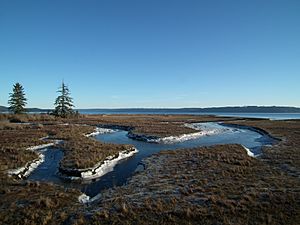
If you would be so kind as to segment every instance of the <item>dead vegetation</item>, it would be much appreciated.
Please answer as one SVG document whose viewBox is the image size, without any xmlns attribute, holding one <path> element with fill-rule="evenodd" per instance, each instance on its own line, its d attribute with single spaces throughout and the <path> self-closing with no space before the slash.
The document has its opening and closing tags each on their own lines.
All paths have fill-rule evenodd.
<svg viewBox="0 0 300 225">
<path fill-rule="evenodd" d="M 21 125 L 8 124 L 0 130 L 0 171 L 4 171 L 8 169 L 11 169 L 23 166 L 28 162 L 33 160 L 37 158 L 37 154 L 31 151 L 25 150 L 28 148 L 33 146 L 48 143 L 40 139 L 47 135 L 41 128 L 37 126 Z"/>
<path fill-rule="evenodd" d="M 174 136 L 191 133 L 195 133 L 195 130 L 184 126 L 185 123 L 191 123 L 202 122 L 215 121 L 228 120 L 233 118 L 226 118 L 211 116 L 184 115 L 183 115 L 139 115 L 85 115 L 77 122 L 92 125 L 108 126 L 109 127 L 113 126 L 122 127 L 129 130 L 134 134 L 151 136 L 155 136 L 159 138 L 163 137 Z"/>
<path fill-rule="evenodd" d="M 82 135 L 77 136 L 73 136 L 61 145 L 62 149 L 64 149 L 64 157 L 60 164 L 63 169 L 83 169 L 95 166 L 95 164 L 105 160 L 109 156 L 113 156 L 118 155 L 118 153 L 123 151 L 128 150 L 134 146 L 114 144 L 102 143 L 96 140 L 86 137 Z"/>
<path fill-rule="evenodd" d="M 263 161 L 281 170 L 290 175 L 300 178 L 300 154 L 299 156 L 300 148 L 300 120 L 280 121 L 261 120 L 259 121 L 248 120 L 244 121 L 239 121 L 238 124 L 248 126 L 257 127 L 266 131 L 273 136 L 278 138 L 282 140 L 276 145 L 269 147 L 264 147 L 263 152 L 264 154 L 260 157 Z M 235 121 L 230 123 L 236 123 Z"/>
<path fill-rule="evenodd" d="M 37 154 L 34 152 L 26 150 L 27 148 L 38 145 L 49 143 L 54 140 L 64 140 L 64 143 L 58 147 L 62 148 L 65 153 L 61 165 L 64 168 L 82 169 L 91 167 L 100 162 L 110 155 L 116 155 L 121 151 L 128 149 L 133 146 L 101 143 L 86 136 L 85 135 L 93 132 L 96 127 L 83 124 L 71 124 L 66 121 L 61 121 L 61 123 L 50 123 L 52 116 L 26 115 L 8 116 L 10 115 L 2 115 L 2 120 L 0 123 L 0 133 L 1 137 L 0 144 L 1 157 L 0 158 L 1 166 L 0 168 L 2 171 L 23 166 L 28 162 L 32 161 L 37 158 Z M 31 123 L 13 123 L 9 122 L 9 119 L 25 121 L 31 121 Z M 45 137 L 48 139 L 41 139 Z"/>
<path fill-rule="evenodd" d="M 1 181 L 0 188 L 0 224 L 22 224 L 26 225 L 39 224 L 59 224 L 66 220 L 69 214 L 77 211 L 80 206 L 77 199 L 80 192 L 76 190 L 66 189 L 55 185 L 36 182 L 18 182 L 6 179 Z"/>
<path fill-rule="evenodd" d="M 18 117 L 0 114 L 0 220 L 0 224 L 296 224 L 300 223 L 299 157 L 300 121 L 282 121 L 226 119 L 230 123 L 258 127 L 283 140 L 275 146 L 265 148 L 261 159 L 250 158 L 240 145 L 224 145 L 186 150 L 164 151 L 145 159 L 146 170 L 135 174 L 129 181 L 127 185 L 105 191 L 100 201 L 87 207 L 76 202 L 79 192 L 50 184 L 35 182 L 18 181 L 8 177 L 6 173 L 7 169 L 16 168 L 37 157 L 34 152 L 29 151 L 25 148 L 48 142 L 40 139 L 47 136 L 51 139 L 64 139 L 65 156 L 62 165 L 68 168 L 83 168 L 92 166 L 107 155 L 124 149 L 123 145 L 104 144 L 83 136 L 93 131 L 95 125 L 108 126 L 121 126 L 139 134 L 160 136 L 179 135 L 187 131 L 182 125 L 188 122 L 200 122 L 225 120 L 224 118 L 186 115 L 89 115 L 74 119 L 59 119 L 46 115 L 22 115 Z"/>
<path fill-rule="evenodd" d="M 145 159 L 146 170 L 135 174 L 126 185 L 103 193 L 103 199 L 97 204 L 98 210 L 91 219 L 85 221 L 92 224 L 107 224 L 111 223 L 122 224 L 241 224 L 300 224 L 300 196 L 299 189 L 300 181 L 284 175 L 270 166 L 256 159 L 249 157 L 240 145 L 221 145 L 219 146 L 173 151 L 165 151 Z"/>
</svg>

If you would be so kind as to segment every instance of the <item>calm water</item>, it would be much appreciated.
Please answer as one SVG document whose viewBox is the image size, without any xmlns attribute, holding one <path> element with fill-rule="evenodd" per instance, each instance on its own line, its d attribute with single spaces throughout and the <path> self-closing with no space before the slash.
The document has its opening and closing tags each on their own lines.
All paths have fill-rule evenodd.
<svg viewBox="0 0 300 225">
<path fill-rule="evenodd" d="M 275 120 L 281 120 L 296 119 L 300 119 L 300 113 L 219 113 L 213 115 L 220 116 L 225 116 L 236 117 L 257 118 L 261 118 Z"/>
<path fill-rule="evenodd" d="M 104 189 L 116 186 L 123 185 L 130 176 L 132 176 L 138 165 L 144 158 L 162 150 L 175 150 L 181 148 L 189 148 L 201 146 L 208 146 L 218 144 L 238 143 L 243 145 L 250 149 L 255 155 L 259 154 L 262 146 L 271 144 L 275 141 L 269 137 L 247 129 L 227 127 L 214 123 L 205 123 L 206 129 L 219 129 L 220 133 L 213 135 L 200 137 L 195 139 L 173 144 L 162 144 L 148 143 L 131 139 L 127 137 L 127 131 L 118 131 L 113 133 L 103 134 L 96 136 L 96 139 L 102 142 L 124 144 L 132 144 L 140 151 L 132 157 L 123 160 L 115 166 L 113 171 L 108 173 L 97 180 L 88 181 L 85 183 L 79 183 L 67 181 L 60 178 L 57 174 L 59 163 L 63 155 L 59 149 L 52 149 L 50 148 L 43 151 L 45 155 L 45 162 L 40 165 L 28 178 L 30 180 L 46 181 L 56 183 L 68 187 L 78 188 L 83 192 L 92 197 L 100 193 Z"/>
<path fill-rule="evenodd" d="M 200 113 L 188 111 L 180 110 L 175 110 L 151 109 L 147 110 L 147 109 L 142 110 L 128 109 L 120 109 L 116 110 L 112 109 L 105 109 L 99 110 L 101 109 L 97 110 L 80 110 L 78 111 L 82 114 L 180 114 L 201 115 L 209 115 L 222 116 L 237 117 L 258 118 L 262 118 L 274 120 L 298 119 L 300 119 L 300 113 L 222 113 L 218 112 L 206 113 Z"/>
</svg>

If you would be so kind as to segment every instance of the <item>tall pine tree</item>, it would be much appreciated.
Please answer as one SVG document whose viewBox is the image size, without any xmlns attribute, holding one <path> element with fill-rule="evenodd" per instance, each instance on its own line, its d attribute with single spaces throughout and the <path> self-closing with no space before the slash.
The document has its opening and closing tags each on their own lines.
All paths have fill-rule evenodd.
<svg viewBox="0 0 300 225">
<path fill-rule="evenodd" d="M 15 114 L 20 114 L 26 112 L 25 107 L 27 103 L 27 99 L 25 97 L 24 89 L 20 83 L 16 83 L 13 87 L 13 91 L 14 92 L 10 93 L 8 104 L 9 104 L 9 110 Z"/>
<path fill-rule="evenodd" d="M 70 92 L 67 86 L 66 86 L 63 81 L 62 84 L 58 91 L 60 94 L 56 99 L 54 104 L 55 106 L 55 108 L 53 114 L 64 118 L 74 114 L 73 107 L 74 107 L 73 103 L 73 99 L 70 96 Z"/>
</svg>

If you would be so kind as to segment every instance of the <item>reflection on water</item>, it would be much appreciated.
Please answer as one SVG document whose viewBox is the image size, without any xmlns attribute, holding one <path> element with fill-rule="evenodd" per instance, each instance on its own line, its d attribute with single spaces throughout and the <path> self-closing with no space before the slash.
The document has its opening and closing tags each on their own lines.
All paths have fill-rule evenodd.
<svg viewBox="0 0 300 225">
<path fill-rule="evenodd" d="M 110 143 L 125 144 L 130 144 L 135 146 L 139 151 L 138 153 L 129 158 L 123 160 L 115 166 L 113 171 L 95 180 L 83 182 L 73 182 L 61 179 L 57 174 L 59 163 L 63 155 L 61 150 L 51 148 L 44 150 L 45 158 L 45 162 L 40 165 L 27 179 L 31 180 L 48 181 L 68 187 L 78 188 L 84 193 L 92 197 L 96 195 L 104 189 L 116 186 L 123 185 L 126 181 L 133 173 L 142 159 L 162 150 L 174 150 L 182 148 L 190 148 L 202 146 L 208 146 L 218 144 L 230 144 L 234 143 L 241 144 L 247 147 L 256 155 L 260 153 L 261 146 L 271 144 L 273 143 L 273 139 L 251 130 L 238 128 L 228 127 L 223 126 L 217 123 L 205 123 L 205 129 L 216 129 L 220 131 L 213 135 L 200 137 L 196 139 L 186 141 L 178 143 L 168 144 L 163 144 L 149 143 L 128 139 L 126 131 L 119 131 L 114 133 L 102 134 L 95 137 L 99 141 Z"/>
</svg>

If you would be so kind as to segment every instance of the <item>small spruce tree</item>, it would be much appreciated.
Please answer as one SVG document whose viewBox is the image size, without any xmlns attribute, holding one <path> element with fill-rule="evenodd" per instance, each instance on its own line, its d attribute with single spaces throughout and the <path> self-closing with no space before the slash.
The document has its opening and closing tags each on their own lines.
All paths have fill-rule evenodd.
<svg viewBox="0 0 300 225">
<path fill-rule="evenodd" d="M 63 81 L 62 84 L 58 91 L 60 94 L 56 99 L 54 104 L 55 106 L 55 108 L 53 114 L 57 116 L 62 117 L 64 118 L 74 114 L 73 107 L 74 107 L 73 103 L 73 99 L 70 96 L 70 92 L 67 86 L 66 86 Z"/>
<path fill-rule="evenodd" d="M 9 110 L 15 114 L 18 114 L 25 113 L 26 110 L 25 107 L 27 103 L 27 99 L 25 97 L 24 89 L 20 83 L 16 83 L 13 87 L 13 92 L 9 94 L 9 96 L 10 94 L 8 103 L 9 105 Z"/>
</svg>

